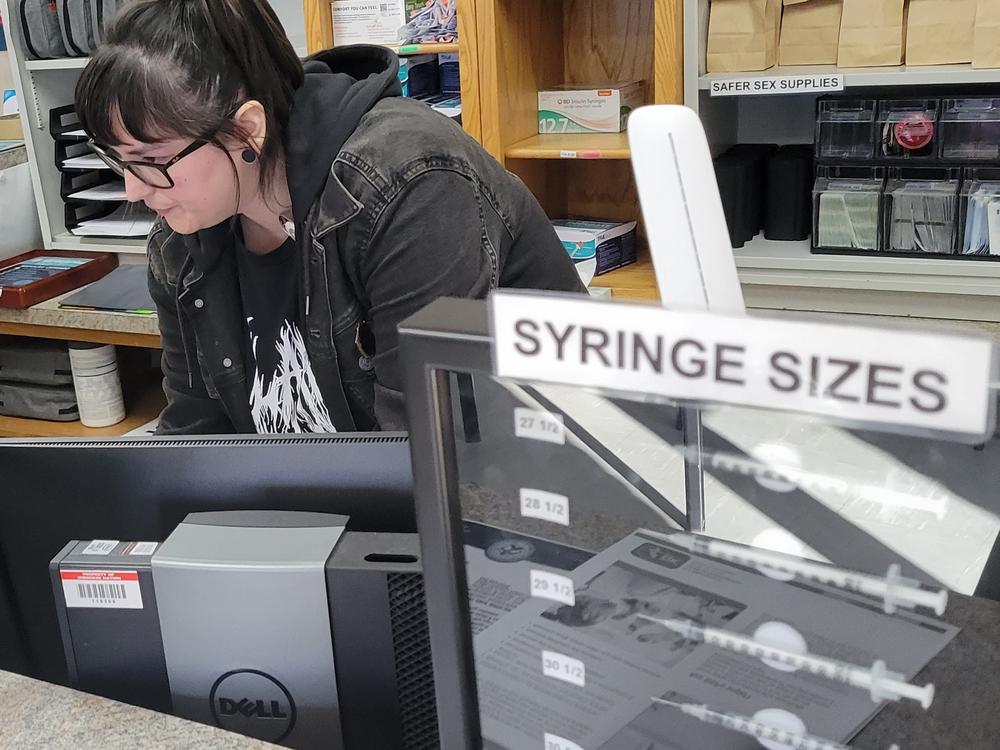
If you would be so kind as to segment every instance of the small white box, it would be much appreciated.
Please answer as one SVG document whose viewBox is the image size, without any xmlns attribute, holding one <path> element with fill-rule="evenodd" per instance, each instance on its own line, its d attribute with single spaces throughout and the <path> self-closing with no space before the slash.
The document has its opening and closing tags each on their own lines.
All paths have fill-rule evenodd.
<svg viewBox="0 0 1000 750">
<path fill-rule="evenodd" d="M 628 116 L 632 110 L 643 104 L 643 83 L 638 81 L 596 87 L 568 85 L 538 92 L 538 130 L 539 134 L 594 132 L 621 132 L 625 130 Z"/>
<path fill-rule="evenodd" d="M 336 46 L 352 44 L 369 44 L 395 46 L 400 45 L 399 30 L 406 22 L 405 1 L 401 0 L 332 0 L 331 7 L 334 29 L 334 42 Z"/>
</svg>

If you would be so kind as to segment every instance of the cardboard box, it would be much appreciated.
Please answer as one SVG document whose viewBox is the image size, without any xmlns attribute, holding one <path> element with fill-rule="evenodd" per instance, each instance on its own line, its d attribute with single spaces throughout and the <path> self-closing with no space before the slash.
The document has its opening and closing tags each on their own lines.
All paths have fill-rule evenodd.
<svg viewBox="0 0 1000 750">
<path fill-rule="evenodd" d="M 782 0 L 711 0 L 707 49 L 707 71 L 713 73 L 760 71 L 773 67 L 777 62 Z"/>
<path fill-rule="evenodd" d="M 974 68 L 1000 68 L 1000 4 L 993 0 L 978 0 L 974 37 L 974 51 L 972 63 Z"/>
<path fill-rule="evenodd" d="M 551 221 L 559 238 L 570 257 L 576 264 L 582 280 L 587 285 L 593 276 L 600 275 L 635 262 L 636 256 L 635 230 L 637 221 L 625 222 L 590 220 L 562 219 Z"/>
<path fill-rule="evenodd" d="M 906 65 L 929 65 L 967 63 L 972 62 L 973 55 L 977 0 L 949 0 L 943 3 L 938 0 L 909 0 L 906 36 Z"/>
<path fill-rule="evenodd" d="M 625 130 L 628 116 L 632 110 L 643 104 L 643 83 L 638 81 L 601 86 L 563 86 L 538 92 L 538 130 L 539 134 L 594 132 L 621 132 Z"/>
<path fill-rule="evenodd" d="M 833 65 L 837 63 L 843 0 L 784 0 L 784 6 L 779 45 L 779 64 L 783 66 L 823 64 Z"/>
<path fill-rule="evenodd" d="M 904 16 L 904 0 L 844 0 L 844 4 L 838 53 L 838 67 L 851 67 L 897 66 L 903 63 L 905 29 Z"/>
<path fill-rule="evenodd" d="M 24 138 L 20 117 L 16 116 L 0 117 L 0 140 L 21 140 Z"/>
<path fill-rule="evenodd" d="M 334 43 L 338 46 L 353 44 L 370 44 L 395 46 L 400 44 L 399 29 L 407 22 L 405 0 L 333 0 L 331 7 L 334 29 Z"/>
</svg>

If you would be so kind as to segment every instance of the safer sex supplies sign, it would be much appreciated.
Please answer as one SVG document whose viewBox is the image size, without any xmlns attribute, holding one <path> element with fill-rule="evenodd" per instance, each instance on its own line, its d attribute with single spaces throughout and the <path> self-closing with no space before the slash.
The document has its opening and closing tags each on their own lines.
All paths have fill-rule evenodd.
<svg viewBox="0 0 1000 750">
<path fill-rule="evenodd" d="M 653 306 L 609 303 L 581 298 L 500 291 L 491 294 L 490 307 L 496 373 L 499 377 L 597 387 L 622 392 L 642 392 L 676 399 L 723 403 L 808 413 L 849 421 L 985 437 L 992 426 L 990 389 L 994 352 L 990 340 L 851 326 L 675 311 Z"/>
</svg>

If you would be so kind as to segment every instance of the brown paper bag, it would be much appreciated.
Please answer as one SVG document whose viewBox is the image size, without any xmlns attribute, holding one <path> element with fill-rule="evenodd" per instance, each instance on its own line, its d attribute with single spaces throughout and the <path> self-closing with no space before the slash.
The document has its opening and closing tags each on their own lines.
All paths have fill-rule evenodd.
<svg viewBox="0 0 1000 750">
<path fill-rule="evenodd" d="M 903 60 L 904 34 L 904 0 L 844 0 L 838 56 L 838 67 L 892 66 L 901 64 Z"/>
<path fill-rule="evenodd" d="M 776 65 L 781 12 L 781 0 L 711 0 L 707 56 L 707 70 L 711 73 L 753 71 L 765 70 Z"/>
<path fill-rule="evenodd" d="M 843 0 L 784 0 L 784 10 L 781 25 L 779 52 L 779 65 L 784 65 L 837 64 Z"/>
<path fill-rule="evenodd" d="M 905 60 L 907 65 L 930 65 L 960 63 L 968 63 L 972 61 L 977 0 L 909 0 L 909 10 L 907 23 Z"/>
<path fill-rule="evenodd" d="M 974 68 L 1000 68 L 1000 4 L 995 0 L 979 0 L 977 10 L 974 35 L 974 51 L 972 63 Z"/>
</svg>

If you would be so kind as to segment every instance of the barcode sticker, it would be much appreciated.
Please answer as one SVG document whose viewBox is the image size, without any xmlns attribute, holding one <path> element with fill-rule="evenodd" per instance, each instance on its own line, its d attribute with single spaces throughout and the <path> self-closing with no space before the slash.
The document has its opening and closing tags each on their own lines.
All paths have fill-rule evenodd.
<svg viewBox="0 0 1000 750">
<path fill-rule="evenodd" d="M 112 553 L 119 543 L 119 540 L 94 540 L 80 553 L 87 555 L 108 555 Z"/>
<path fill-rule="evenodd" d="M 583 750 L 583 748 L 577 744 L 560 736 L 545 732 L 544 735 L 544 750 Z"/>
<path fill-rule="evenodd" d="M 543 675 L 564 681 L 580 687 L 585 687 L 585 666 L 582 661 L 556 652 L 548 651 L 542 651 Z"/>
<path fill-rule="evenodd" d="M 127 555 L 152 555 L 159 543 L 151 542 L 136 542 Z"/>
<path fill-rule="evenodd" d="M 565 496 L 545 491 L 529 488 L 521 488 L 520 493 L 520 510 L 522 517 L 533 518 L 560 524 L 565 526 L 569 526 L 569 499 Z"/>
<path fill-rule="evenodd" d="M 570 606 L 575 606 L 575 593 L 573 581 L 567 577 L 546 571 L 531 569 L 530 574 L 530 585 L 532 597 L 552 600 Z"/>
<path fill-rule="evenodd" d="M 60 575 L 67 607 L 86 608 L 102 608 L 143 609 L 138 571 L 90 570 L 61 570 Z"/>
<path fill-rule="evenodd" d="M 548 412 L 519 407 L 514 409 L 515 433 L 516 437 L 543 441 L 561 445 L 565 444 L 565 431 L 562 416 L 548 413 Z"/>
<path fill-rule="evenodd" d="M 577 152 L 574 150 L 560 150 L 560 158 L 565 159 L 573 159 L 577 158 Z"/>
</svg>

